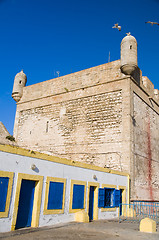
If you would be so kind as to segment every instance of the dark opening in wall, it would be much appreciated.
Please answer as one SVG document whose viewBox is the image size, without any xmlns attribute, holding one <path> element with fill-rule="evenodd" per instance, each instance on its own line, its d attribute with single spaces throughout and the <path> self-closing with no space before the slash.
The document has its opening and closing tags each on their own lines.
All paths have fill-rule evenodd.
<svg viewBox="0 0 159 240">
<path fill-rule="evenodd" d="M 49 122 L 50 121 L 47 121 L 46 126 L 46 134 L 48 132 Z"/>
</svg>

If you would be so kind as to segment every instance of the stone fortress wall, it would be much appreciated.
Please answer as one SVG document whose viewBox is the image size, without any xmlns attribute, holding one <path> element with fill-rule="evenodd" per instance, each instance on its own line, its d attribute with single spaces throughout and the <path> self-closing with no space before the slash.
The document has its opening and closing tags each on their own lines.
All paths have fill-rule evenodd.
<svg viewBox="0 0 159 240">
<path fill-rule="evenodd" d="M 116 154 L 116 150 L 111 149 L 115 143 L 120 150 L 121 134 L 122 110 L 122 95 L 121 88 L 117 87 L 113 90 L 109 88 L 112 77 L 110 74 L 116 73 L 116 75 L 120 74 L 119 69 L 119 61 L 109 64 L 108 69 L 104 66 L 97 67 L 74 74 L 51 80 L 41 83 L 31 86 L 24 88 L 23 97 L 17 106 L 18 118 L 18 126 L 16 139 L 21 146 L 32 148 L 64 157 L 74 160 L 82 161 L 90 163 L 97 161 L 97 165 L 105 166 L 105 160 L 110 158 L 109 156 L 105 156 L 104 143 L 109 143 L 109 152 L 113 152 L 112 155 L 120 161 L 120 154 Z M 66 90 L 61 86 L 65 81 Z M 110 161 L 108 167 L 113 167 Z M 118 68 L 111 72 L 110 69 L 114 69 L 114 67 Z M 91 82 L 95 82 L 93 86 L 91 86 Z M 91 77 L 90 85 L 88 84 Z M 72 84 L 75 80 L 76 84 Z M 82 80 L 84 84 L 80 84 Z M 28 93 L 31 92 L 32 96 Z"/>
<path fill-rule="evenodd" d="M 57 156 L 64 157 L 73 161 L 78 161 L 122 171 L 127 171 L 131 177 L 131 199 L 137 199 L 154 200 L 159 199 L 158 181 L 159 177 L 158 171 L 159 167 L 158 140 L 159 132 L 158 128 L 159 98 L 159 91 L 154 89 L 153 85 L 147 77 L 143 77 L 141 72 L 136 63 L 133 73 L 128 75 L 121 72 L 121 60 L 112 62 L 61 77 L 36 84 L 31 86 L 23 87 L 23 93 L 21 98 L 17 103 L 17 107 L 14 130 L 14 136 L 19 146 Z M 132 42 L 130 46 L 134 46 Z"/>
<path fill-rule="evenodd" d="M 131 111 L 133 118 L 133 127 L 132 136 L 133 140 L 132 145 L 132 152 L 133 152 L 131 168 L 133 172 L 131 175 L 133 176 L 133 188 L 132 199 L 141 199 L 141 195 L 143 199 L 150 200 L 159 200 L 159 155 L 159 114 L 158 95 L 156 95 L 157 90 L 153 91 L 152 84 L 148 79 L 144 77 L 143 80 L 147 79 L 146 80 L 146 85 L 143 81 L 145 89 L 146 87 L 148 92 L 139 94 L 141 90 L 139 89 L 132 92 L 133 106 Z"/>
</svg>

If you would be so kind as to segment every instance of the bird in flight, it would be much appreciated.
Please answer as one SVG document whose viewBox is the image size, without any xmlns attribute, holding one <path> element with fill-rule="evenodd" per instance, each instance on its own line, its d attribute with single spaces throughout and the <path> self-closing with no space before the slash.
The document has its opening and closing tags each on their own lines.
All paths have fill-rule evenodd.
<svg viewBox="0 0 159 240">
<path fill-rule="evenodd" d="M 159 23 L 155 22 L 148 21 L 144 23 L 150 23 L 153 27 L 154 24 L 159 25 Z"/>
<path fill-rule="evenodd" d="M 121 30 L 121 26 L 117 25 L 119 24 L 118 23 L 114 24 L 115 25 L 111 28 L 117 28 L 120 32 Z"/>
</svg>

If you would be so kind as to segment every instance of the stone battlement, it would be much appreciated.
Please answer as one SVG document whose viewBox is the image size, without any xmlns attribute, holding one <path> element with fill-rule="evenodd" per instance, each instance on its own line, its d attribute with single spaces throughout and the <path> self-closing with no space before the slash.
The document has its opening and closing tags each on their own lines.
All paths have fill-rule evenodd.
<svg viewBox="0 0 159 240">
<path fill-rule="evenodd" d="M 27 86 L 23 88 L 23 95 L 21 99 L 17 104 L 36 100 L 43 98 L 49 97 L 70 92 L 80 89 L 84 89 L 86 88 L 119 80 L 123 78 L 127 78 L 129 75 L 126 76 L 125 74 L 121 73 L 120 66 L 120 59 L 115 61 L 111 62 L 97 66 L 77 72 L 73 73 L 53 79 L 41 82 L 33 85 Z M 152 98 L 158 102 L 159 100 L 159 89 L 154 89 L 154 85 L 146 76 L 142 76 L 142 71 L 138 68 L 138 69 L 132 76 L 144 91 Z"/>
<path fill-rule="evenodd" d="M 154 99 L 158 101 L 159 99 L 159 91 L 158 89 L 154 89 L 154 84 L 147 78 L 149 77 L 143 76 L 142 77 L 142 87 L 148 94 L 151 98 L 156 98 Z"/>
<path fill-rule="evenodd" d="M 123 78 L 125 75 L 121 73 L 120 68 L 120 60 L 119 60 L 111 62 L 84 70 L 67 75 L 57 78 L 49 80 L 39 83 L 33 85 L 27 86 L 23 88 L 23 95 L 19 103 L 35 100 L 42 98 L 48 97 L 49 96 L 61 94 L 63 93 L 75 91 L 75 90 L 87 88 L 93 86 L 98 85 L 119 79 Z"/>
</svg>

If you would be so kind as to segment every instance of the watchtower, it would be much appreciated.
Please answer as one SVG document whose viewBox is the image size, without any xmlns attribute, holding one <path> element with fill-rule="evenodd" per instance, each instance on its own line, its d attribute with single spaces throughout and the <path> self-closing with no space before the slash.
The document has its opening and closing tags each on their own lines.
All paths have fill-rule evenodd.
<svg viewBox="0 0 159 240">
<path fill-rule="evenodd" d="M 12 92 L 12 98 L 17 102 L 21 99 L 23 92 L 23 87 L 25 87 L 27 80 L 26 74 L 25 74 L 22 69 L 21 72 L 17 73 L 14 79 L 13 91 Z"/>
<path fill-rule="evenodd" d="M 122 73 L 123 73 L 127 75 L 132 75 L 135 70 L 136 70 L 138 66 L 137 61 L 137 42 L 135 38 L 129 33 L 127 33 L 127 36 L 123 38 L 122 42 L 121 43 L 121 68 L 120 66 Z"/>
</svg>

